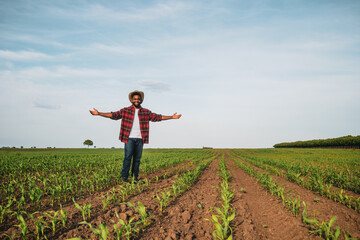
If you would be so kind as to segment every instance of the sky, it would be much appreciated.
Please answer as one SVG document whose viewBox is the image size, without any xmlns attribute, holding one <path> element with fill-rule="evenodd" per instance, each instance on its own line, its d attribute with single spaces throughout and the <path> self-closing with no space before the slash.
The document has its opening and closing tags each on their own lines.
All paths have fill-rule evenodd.
<svg viewBox="0 0 360 240">
<path fill-rule="evenodd" d="M 145 148 L 200 148 L 204 146 L 218 148 L 271 148 L 275 143 L 305 140 L 331 138 L 349 135 L 360 135 L 360 1 L 273 0 L 229 0 L 155 1 L 149 0 L 97 1 L 1 0 L 0 8 L 0 146 L 19 147 L 56 147 L 83 148 L 85 139 L 91 139 L 97 148 L 108 147 L 122 148 L 123 144 L 118 140 L 121 120 L 117 121 L 92 115 L 88 111 L 94 107 L 101 112 L 117 111 L 130 105 L 128 94 L 134 90 L 142 90 L 145 94 L 142 106 L 162 115 L 182 114 L 181 119 L 150 123 L 150 142 Z"/>
</svg>

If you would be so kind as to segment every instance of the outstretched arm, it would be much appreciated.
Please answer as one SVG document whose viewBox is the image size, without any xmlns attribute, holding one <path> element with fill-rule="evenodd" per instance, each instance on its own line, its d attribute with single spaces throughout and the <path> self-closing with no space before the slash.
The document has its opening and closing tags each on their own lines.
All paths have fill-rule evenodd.
<svg viewBox="0 0 360 240">
<path fill-rule="evenodd" d="M 93 110 L 89 110 L 92 115 L 98 115 L 103 117 L 110 118 L 112 117 L 112 113 L 104 113 L 98 112 L 98 110 L 94 108 L 93 109 L 95 110 L 91 111 Z"/>
<path fill-rule="evenodd" d="M 176 119 L 178 119 L 183 115 L 175 113 L 171 116 L 162 116 L 162 119 L 161 120 Z"/>
</svg>

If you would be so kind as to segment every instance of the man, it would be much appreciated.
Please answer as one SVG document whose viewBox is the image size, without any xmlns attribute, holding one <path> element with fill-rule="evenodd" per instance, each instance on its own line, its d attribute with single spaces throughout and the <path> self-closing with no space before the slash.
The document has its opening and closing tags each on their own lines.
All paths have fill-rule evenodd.
<svg viewBox="0 0 360 240">
<path fill-rule="evenodd" d="M 149 143 L 149 120 L 154 122 L 158 121 L 172 119 L 179 119 L 182 115 L 176 113 L 171 116 L 162 116 L 162 115 L 153 113 L 149 110 L 141 107 L 144 97 L 144 92 L 135 90 L 129 94 L 129 99 L 132 104 L 131 106 L 123 108 L 116 112 L 102 113 L 95 109 L 93 111 L 89 110 L 92 115 L 97 115 L 115 120 L 122 119 L 119 139 L 125 143 L 124 151 L 125 152 L 122 170 L 121 174 L 124 182 L 128 181 L 130 166 L 131 164 L 131 176 L 134 177 L 135 181 L 138 181 L 140 161 L 142 155 L 143 145 Z M 132 165 L 131 163 L 132 157 L 133 158 Z"/>
</svg>

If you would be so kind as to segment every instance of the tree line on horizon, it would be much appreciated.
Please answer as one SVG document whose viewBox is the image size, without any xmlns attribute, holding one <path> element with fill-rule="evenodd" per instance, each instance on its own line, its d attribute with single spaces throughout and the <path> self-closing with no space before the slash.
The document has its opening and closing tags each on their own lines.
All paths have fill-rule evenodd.
<svg viewBox="0 0 360 240">
<path fill-rule="evenodd" d="M 350 135 L 346 136 L 336 138 L 320 139 L 319 139 L 303 141 L 287 142 L 279 143 L 274 145 L 273 147 L 276 148 L 360 148 L 360 135 L 356 136 L 353 136 Z"/>
</svg>

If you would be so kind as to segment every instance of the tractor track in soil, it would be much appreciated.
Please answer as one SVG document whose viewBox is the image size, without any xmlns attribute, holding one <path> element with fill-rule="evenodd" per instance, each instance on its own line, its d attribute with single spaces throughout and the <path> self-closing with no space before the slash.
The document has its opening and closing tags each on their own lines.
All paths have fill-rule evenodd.
<svg viewBox="0 0 360 240">
<path fill-rule="evenodd" d="M 284 178 L 271 174 L 270 174 L 273 178 L 278 184 L 280 186 L 284 185 L 286 190 L 286 191 L 290 191 L 296 196 L 300 196 L 301 201 L 305 201 L 307 205 L 307 209 L 308 217 L 312 218 L 315 216 L 320 222 L 324 221 L 329 222 L 332 217 L 336 216 L 337 218 L 335 222 L 335 225 L 339 226 L 342 230 L 346 231 L 352 235 L 350 236 L 360 239 L 360 214 L 354 210 L 347 207 L 341 204 L 322 196 L 319 194 L 291 182 Z M 259 168 L 248 162 L 247 162 L 236 156 L 235 157 L 236 159 L 243 162 L 257 170 L 261 172 L 267 172 L 266 170 Z M 301 205 L 301 213 L 303 209 Z M 281 203 L 280 199 L 277 201 Z M 316 201 L 313 199 L 317 199 Z"/>
</svg>

